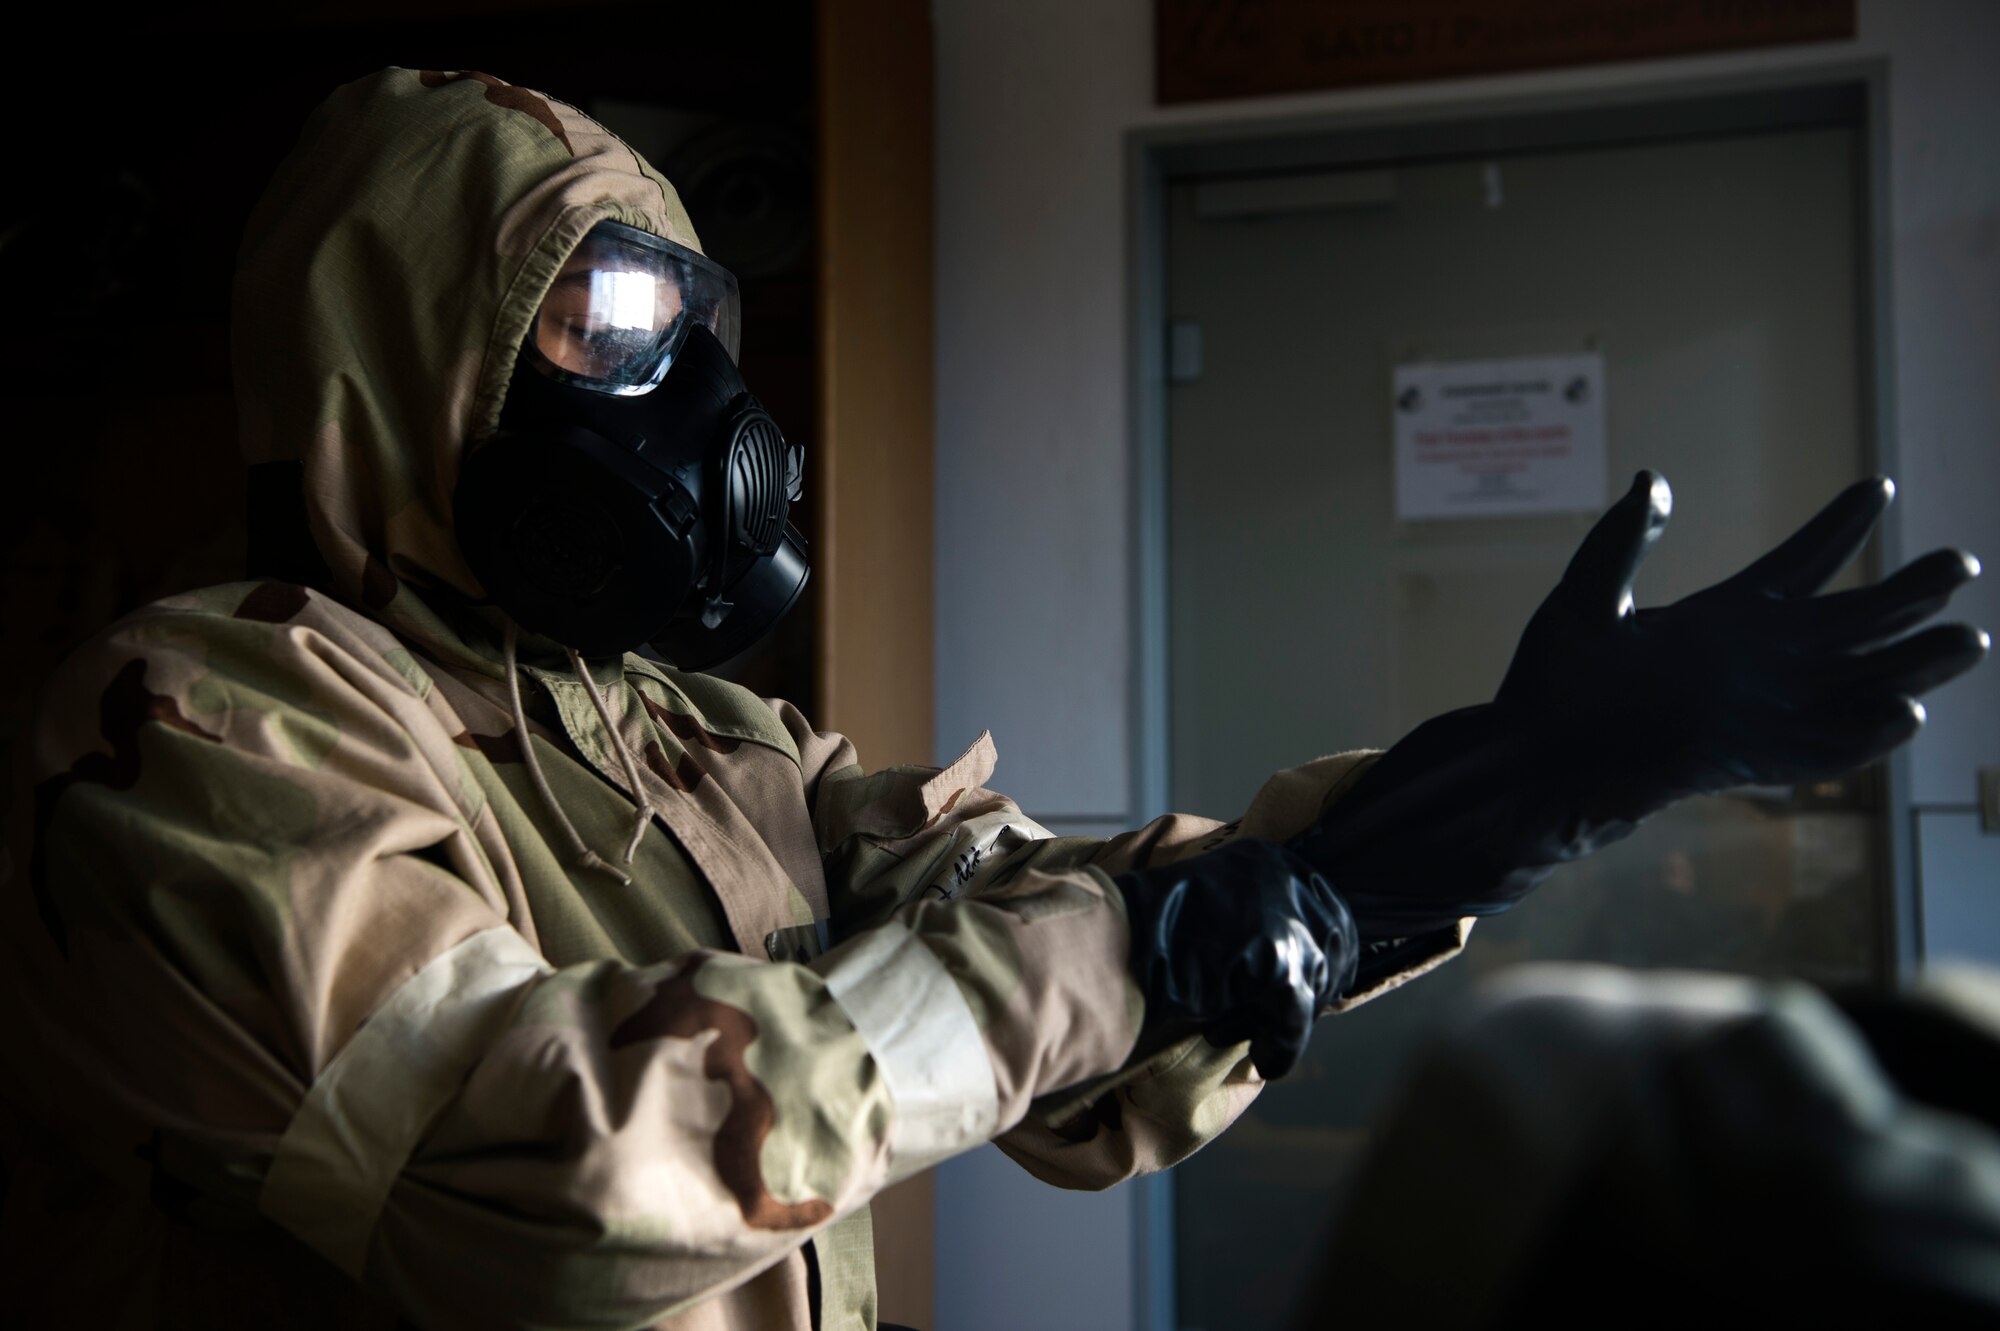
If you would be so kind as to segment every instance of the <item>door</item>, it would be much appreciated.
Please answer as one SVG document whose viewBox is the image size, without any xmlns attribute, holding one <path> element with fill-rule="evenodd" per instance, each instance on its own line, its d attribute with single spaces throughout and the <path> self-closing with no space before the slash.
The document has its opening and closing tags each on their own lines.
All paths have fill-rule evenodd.
<svg viewBox="0 0 2000 1331">
<path fill-rule="evenodd" d="M 1167 410 L 1169 755 L 1172 807 L 1230 818 L 1270 772 L 1340 748 L 1385 746 L 1431 714 L 1491 698 L 1520 631 L 1596 515 L 1589 511 L 1402 521 L 1397 515 L 1390 387 L 1395 366 L 1416 362 L 1601 355 L 1607 503 L 1642 465 L 1661 470 L 1676 490 L 1673 522 L 1639 578 L 1640 604 L 1667 602 L 1736 571 L 1867 469 L 1859 375 L 1857 131 L 1828 127 L 1391 165 L 1308 177 L 1185 180 L 1169 187 L 1168 307 L 1180 348 Z M 1182 1327 L 1283 1326 L 1377 1108 L 1406 1056 L 1476 978 L 1517 960 L 1574 958 L 1851 981 L 1880 972 L 1886 894 L 1880 783 L 1867 774 L 1841 783 L 1696 801 L 1658 816 L 1621 845 L 1559 874 L 1513 914 L 1481 923 L 1465 956 L 1422 981 L 1319 1028 L 1307 1061 L 1229 1133 L 1176 1172 L 1177 1319 Z"/>
</svg>

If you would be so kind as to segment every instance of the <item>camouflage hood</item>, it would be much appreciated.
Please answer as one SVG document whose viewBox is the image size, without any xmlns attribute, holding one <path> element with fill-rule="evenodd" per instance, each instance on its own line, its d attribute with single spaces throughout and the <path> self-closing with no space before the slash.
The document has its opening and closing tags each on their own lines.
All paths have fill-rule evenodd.
<svg viewBox="0 0 2000 1331">
<path fill-rule="evenodd" d="M 464 451 L 494 430 L 519 348 L 552 277 L 585 233 L 600 220 L 619 220 L 699 251 L 693 227 L 673 187 L 621 140 L 568 105 L 486 75 L 390 68 L 342 87 L 316 110 L 249 221 L 234 293 L 233 338 L 242 448 L 248 463 L 295 460 L 303 464 L 305 511 L 338 595 L 450 663 L 492 675 L 500 669 L 484 638 L 438 614 L 439 588 L 477 602 L 483 591 L 459 551 L 451 503 Z"/>
</svg>

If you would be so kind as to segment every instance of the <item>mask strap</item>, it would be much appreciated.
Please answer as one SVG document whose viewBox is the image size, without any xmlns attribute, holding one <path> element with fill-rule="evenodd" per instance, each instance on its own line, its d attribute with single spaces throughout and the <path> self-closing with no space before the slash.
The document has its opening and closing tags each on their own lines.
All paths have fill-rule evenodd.
<svg viewBox="0 0 2000 1331">
<path fill-rule="evenodd" d="M 575 863 L 584 868 L 601 870 L 615 876 L 625 885 L 631 882 L 631 876 L 600 857 L 585 843 L 557 800 L 539 763 L 528 727 L 519 684 L 517 664 L 517 627 L 510 617 L 506 623 L 504 637 L 504 668 L 507 678 L 512 717 L 532 783 L 545 809 L 563 831 L 575 856 Z M 627 862 L 632 858 L 628 851 Z"/>
</svg>

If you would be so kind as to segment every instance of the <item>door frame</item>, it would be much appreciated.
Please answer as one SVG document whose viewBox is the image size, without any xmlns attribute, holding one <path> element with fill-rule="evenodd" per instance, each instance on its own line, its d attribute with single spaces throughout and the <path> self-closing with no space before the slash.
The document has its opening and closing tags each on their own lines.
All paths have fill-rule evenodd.
<svg viewBox="0 0 2000 1331">
<path fill-rule="evenodd" d="M 926 0 L 813 0 L 816 170 L 816 329 L 818 438 L 808 460 L 807 491 L 814 501 L 814 575 L 807 593 L 815 598 L 814 721 L 851 739 L 872 770 L 895 764 L 926 764 L 934 759 L 934 140 L 933 43 Z M 878 1312 L 887 1321 L 930 1327 L 936 1318 L 934 1178 L 928 1169 L 877 1193 L 871 1204 Z"/>
<path fill-rule="evenodd" d="M 1437 103 L 1431 105 L 1137 129 L 1125 134 L 1128 443 L 1130 459 L 1133 784 L 1137 808 L 1145 817 L 1167 808 L 1169 787 L 1167 326 L 1168 310 L 1168 186 L 1194 179 L 1333 170 L 1434 159 L 1511 154 L 1837 125 L 1857 131 L 1857 367 L 1863 464 L 1894 476 L 1900 460 L 1894 429 L 1895 383 L 1890 312 L 1888 62 L 1873 58 L 1755 73 Z M 1921 965 L 1921 920 L 1908 747 L 1889 759 L 1883 877 L 1889 889 L 1879 904 L 1884 980 L 1902 983 Z M 1135 1304 L 1140 1331 L 1176 1331 L 1173 1178 L 1166 1172 L 1141 1181 L 1134 1188 Z M 1897 505 L 1886 516 L 1873 562 L 1895 568 L 1906 558 Z"/>
</svg>

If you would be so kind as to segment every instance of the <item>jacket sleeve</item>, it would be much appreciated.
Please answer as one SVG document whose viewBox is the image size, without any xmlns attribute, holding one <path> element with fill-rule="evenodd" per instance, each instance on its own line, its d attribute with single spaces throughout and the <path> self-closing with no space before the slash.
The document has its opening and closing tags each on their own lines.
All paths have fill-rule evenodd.
<svg viewBox="0 0 2000 1331">
<path fill-rule="evenodd" d="M 827 870 L 835 937 L 867 930 L 878 920 L 920 910 L 1006 900 L 1016 892 L 1049 893 L 1062 884 L 1122 917 L 1122 899 L 1110 877 L 1136 867 L 1167 863 L 1241 837 L 1283 840 L 1302 830 L 1360 777 L 1376 754 L 1362 750 L 1324 758 L 1275 774 L 1233 823 L 1174 813 L 1113 839 L 1051 837 L 1008 799 L 984 787 L 997 758 L 987 734 L 946 768 L 901 767 L 864 775 L 850 743 L 834 733 L 814 733 L 794 708 L 777 703 L 801 755 Z M 1100 1188 L 1177 1163 L 1233 1122 L 1263 1086 L 1244 1045 L 1216 1046 L 1197 1036 L 1075 1084 L 1057 1085 L 999 1118 L 998 1145 L 1037 1177 L 1061 1187 Z M 1436 966 L 1462 949 L 1470 921 L 1436 935 L 1385 944 L 1357 991 L 1337 1004 L 1337 1012 L 1356 1006 Z M 1130 943 L 1108 929 L 1068 941 L 1068 963 L 1114 978 L 1134 1034 L 1143 1018 L 1143 1001 L 1125 966 Z M 1022 1028 L 1042 1033 L 1091 1027 L 1079 1011 L 1047 1005 L 1023 1016 Z"/>
<path fill-rule="evenodd" d="M 26 1014 L 7 1051 L 43 1118 L 66 1125 L 112 1173 L 142 1158 L 210 1212 L 271 1218 L 427 1326 L 638 1326 L 749 1278 L 898 1176 L 1013 1125 L 1036 1096 L 1117 1068 L 1130 1049 L 1136 1021 L 1117 960 L 1125 932 L 1117 896 L 1090 874 L 1025 872 L 975 903 L 913 902 L 806 966 L 703 951 L 649 967 L 606 962 L 555 969 L 541 957 L 483 799 L 432 705 L 427 676 L 395 643 L 202 603 L 148 612 L 90 647 L 67 666 L 39 722 L 32 850 L 7 883 L 11 999 Z"/>
</svg>

